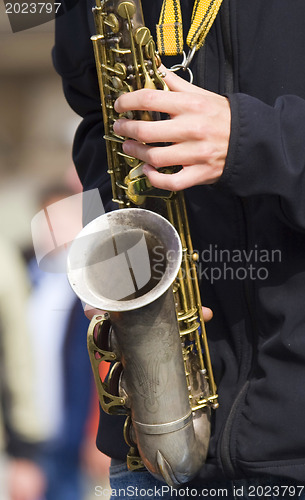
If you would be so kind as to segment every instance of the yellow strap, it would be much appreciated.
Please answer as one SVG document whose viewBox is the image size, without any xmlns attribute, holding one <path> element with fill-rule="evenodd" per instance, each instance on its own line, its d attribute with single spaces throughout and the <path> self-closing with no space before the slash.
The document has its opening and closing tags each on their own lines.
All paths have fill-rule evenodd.
<svg viewBox="0 0 305 500">
<path fill-rule="evenodd" d="M 161 55 L 175 55 L 183 53 L 183 30 L 180 0 L 163 0 L 159 23 L 157 26 L 157 41 L 158 49 Z M 190 29 L 186 41 L 190 49 L 196 48 L 196 51 L 202 46 L 209 31 L 215 19 L 223 0 L 195 0 L 193 9 Z"/>
<path fill-rule="evenodd" d="M 187 36 L 187 45 L 192 49 L 196 45 L 198 50 L 203 44 L 206 37 L 215 19 L 221 5 L 222 0 L 195 0 L 192 16 L 191 24 L 189 32 Z"/>
<path fill-rule="evenodd" d="M 183 51 L 183 30 L 180 0 L 164 0 L 163 3 L 160 16 L 159 23 L 156 27 L 157 33 L 157 44 L 160 55 L 172 55 L 181 54 Z"/>
</svg>

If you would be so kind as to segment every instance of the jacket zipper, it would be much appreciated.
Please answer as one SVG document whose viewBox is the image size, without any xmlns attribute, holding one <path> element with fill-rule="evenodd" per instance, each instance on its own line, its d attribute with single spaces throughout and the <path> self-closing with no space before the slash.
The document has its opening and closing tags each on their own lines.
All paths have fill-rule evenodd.
<svg viewBox="0 0 305 500">
<path fill-rule="evenodd" d="M 257 325 L 256 318 L 254 314 L 254 302 L 251 291 L 251 283 L 246 279 L 243 284 L 244 293 L 247 312 L 250 322 L 249 326 L 247 329 L 251 342 L 249 346 L 249 355 L 251 355 L 251 364 L 244 383 L 234 400 L 221 436 L 220 447 L 220 457 L 223 469 L 227 476 L 231 478 L 235 477 L 236 468 L 233 463 L 230 450 L 230 445 L 235 417 L 239 412 L 242 405 L 249 386 L 250 380 L 255 366 L 256 352 L 255 332 L 257 331 Z M 243 215 L 244 227 L 245 248 L 248 249 L 249 237 L 248 238 L 249 230 L 247 223 L 247 200 L 241 197 L 241 207 Z"/>
</svg>

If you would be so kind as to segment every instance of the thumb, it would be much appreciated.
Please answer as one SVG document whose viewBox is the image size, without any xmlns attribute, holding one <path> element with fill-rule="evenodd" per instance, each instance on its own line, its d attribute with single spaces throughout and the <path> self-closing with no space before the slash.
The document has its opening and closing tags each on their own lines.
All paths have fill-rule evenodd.
<svg viewBox="0 0 305 500">
<path fill-rule="evenodd" d="M 211 309 L 203 306 L 202 309 L 203 314 L 204 322 L 206 322 L 210 321 L 213 317 L 213 313 Z"/>
<path fill-rule="evenodd" d="M 98 309 L 92 307 L 87 304 L 86 304 L 84 309 L 84 313 L 86 317 L 90 320 L 92 320 L 95 315 L 101 315 L 101 317 L 104 313 L 105 315 L 105 311 Z"/>
</svg>

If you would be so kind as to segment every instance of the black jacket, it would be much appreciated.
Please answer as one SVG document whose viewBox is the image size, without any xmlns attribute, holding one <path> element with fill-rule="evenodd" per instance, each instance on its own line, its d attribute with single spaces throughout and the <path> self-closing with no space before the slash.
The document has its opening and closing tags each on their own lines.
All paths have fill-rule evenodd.
<svg viewBox="0 0 305 500">
<path fill-rule="evenodd" d="M 228 93 L 232 111 L 232 126 L 228 157 L 222 177 L 215 186 L 197 186 L 186 191 L 194 244 L 201 254 L 200 272 L 203 303 L 213 309 L 214 317 L 207 327 L 214 372 L 219 392 L 220 408 L 213 413 L 213 430 L 207 463 L 202 472 L 202 477 L 236 477 L 273 475 L 291 478 L 304 483 L 305 475 L 305 435 L 303 421 L 305 410 L 305 263 L 305 32 L 304 28 L 305 4 L 304 0 L 230 0 L 228 5 L 225 1 L 204 46 L 194 60 L 195 83 L 217 93 Z M 58 19 L 56 44 L 54 52 L 55 67 L 62 77 L 66 96 L 72 108 L 84 118 L 76 134 L 74 145 L 74 160 L 85 189 L 100 187 L 104 203 L 109 209 L 111 197 L 110 183 L 106 169 L 105 147 L 102 138 L 100 104 L 90 34 L 88 6 L 84 0 L 80 0 L 76 7 Z M 104 416 L 99 436 L 99 447 L 114 457 L 124 457 L 126 449 L 113 417 Z M 161 1 L 142 0 L 146 23 L 153 31 L 160 9 Z M 183 1 L 185 19 L 189 18 L 192 1 Z"/>
</svg>

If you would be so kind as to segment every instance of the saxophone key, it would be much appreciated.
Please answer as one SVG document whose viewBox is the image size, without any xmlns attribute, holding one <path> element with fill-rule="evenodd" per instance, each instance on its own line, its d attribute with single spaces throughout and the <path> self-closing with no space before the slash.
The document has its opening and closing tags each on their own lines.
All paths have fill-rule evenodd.
<svg viewBox="0 0 305 500">
<path fill-rule="evenodd" d="M 110 13 L 104 20 L 104 23 L 111 29 L 113 33 L 118 33 L 120 28 L 120 24 L 118 19 L 116 15 L 114 13 Z"/>
<path fill-rule="evenodd" d="M 134 3 L 130 1 L 123 1 L 118 5 L 117 12 L 120 16 L 124 19 L 132 18 L 134 15 L 136 11 L 136 8 Z"/>
</svg>

